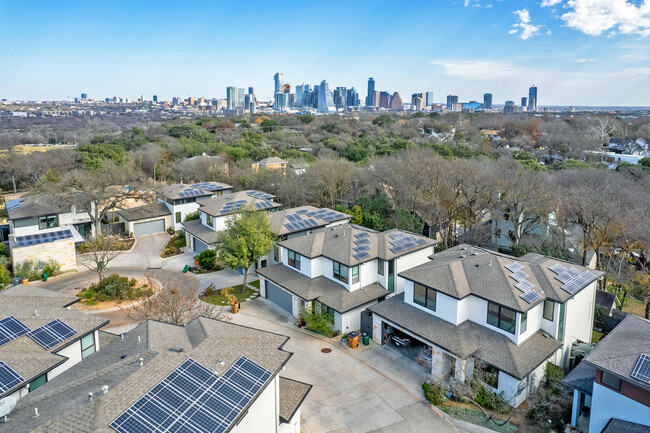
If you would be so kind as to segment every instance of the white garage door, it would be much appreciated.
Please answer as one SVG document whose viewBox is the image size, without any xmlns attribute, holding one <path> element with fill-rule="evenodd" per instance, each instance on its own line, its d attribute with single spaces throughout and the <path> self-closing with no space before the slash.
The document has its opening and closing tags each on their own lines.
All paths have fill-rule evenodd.
<svg viewBox="0 0 650 433">
<path fill-rule="evenodd" d="M 165 223 L 164 219 L 155 220 L 144 222 L 134 224 L 134 235 L 138 236 L 156 233 L 163 232 L 165 231 Z"/>
</svg>

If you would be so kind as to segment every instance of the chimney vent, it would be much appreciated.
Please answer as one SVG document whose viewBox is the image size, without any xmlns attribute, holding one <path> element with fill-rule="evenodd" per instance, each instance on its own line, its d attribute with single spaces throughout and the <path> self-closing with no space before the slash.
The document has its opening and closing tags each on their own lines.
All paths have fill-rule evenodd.
<svg viewBox="0 0 650 433">
<path fill-rule="evenodd" d="M 104 385 L 103 387 L 102 385 L 101 391 L 102 395 L 104 395 L 108 392 L 109 388 L 109 386 L 108 385 Z"/>
<path fill-rule="evenodd" d="M 170 351 L 178 353 L 183 352 L 183 347 L 179 346 L 174 346 L 169 349 Z"/>
</svg>

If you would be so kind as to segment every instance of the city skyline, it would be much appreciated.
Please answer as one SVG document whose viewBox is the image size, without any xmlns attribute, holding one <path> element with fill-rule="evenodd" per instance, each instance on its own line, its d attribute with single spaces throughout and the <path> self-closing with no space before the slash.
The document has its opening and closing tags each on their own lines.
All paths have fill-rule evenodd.
<svg viewBox="0 0 650 433">
<path fill-rule="evenodd" d="M 404 96 L 433 90 L 436 102 L 443 102 L 447 94 L 458 95 L 460 100 L 480 100 L 485 91 L 492 93 L 495 105 L 526 96 L 522 91 L 535 84 L 544 89 L 539 105 L 644 106 L 650 99 L 650 88 L 645 84 L 649 75 L 650 30 L 647 7 L 618 0 L 591 5 L 578 0 L 570 4 L 560 0 L 509 2 L 468 0 L 435 4 L 419 1 L 400 6 L 386 2 L 328 3 L 328 8 L 294 2 L 273 3 L 198 2 L 191 7 L 164 1 L 155 9 L 122 1 L 100 6 L 76 1 L 21 3 L 0 0 L 0 24 L 5 30 L 0 38 L 4 48 L 3 63 L 11 66 L 0 71 L 0 98 L 19 100 L 65 100 L 83 92 L 96 99 L 115 96 L 158 95 L 159 100 L 190 96 L 223 97 L 225 87 L 256 87 L 259 101 L 273 101 L 273 86 L 268 77 L 280 70 L 291 85 L 328 81 L 331 90 L 341 86 L 357 88 L 363 102 L 368 77 L 375 77 L 378 90 L 396 92 Z M 412 24 L 424 16 L 446 17 L 436 21 L 435 31 Z M 319 13 L 319 20 L 279 19 L 298 10 L 305 18 Z M 376 32 L 380 25 L 391 25 L 392 32 Z M 347 15 L 345 26 L 339 16 L 344 8 Z"/>
</svg>

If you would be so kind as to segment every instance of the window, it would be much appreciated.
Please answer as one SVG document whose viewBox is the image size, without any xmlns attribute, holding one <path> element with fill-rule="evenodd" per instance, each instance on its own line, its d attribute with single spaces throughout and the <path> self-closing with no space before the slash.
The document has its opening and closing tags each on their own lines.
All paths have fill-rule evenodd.
<svg viewBox="0 0 650 433">
<path fill-rule="evenodd" d="M 383 276 L 385 271 L 384 269 L 385 263 L 383 259 L 378 259 L 378 274 Z"/>
<path fill-rule="evenodd" d="M 543 314 L 543 318 L 550 321 L 553 321 L 554 317 L 554 302 L 547 300 L 544 301 Z"/>
<path fill-rule="evenodd" d="M 612 374 L 605 371 L 602 371 L 601 379 L 601 383 L 605 385 L 618 391 L 620 391 L 621 387 L 621 380 L 617 377 Z"/>
<path fill-rule="evenodd" d="M 217 196 L 220 196 L 224 193 L 222 192 L 224 191 L 220 190 L 218 191 L 217 192 Z"/>
<path fill-rule="evenodd" d="M 207 215 L 206 213 L 206 222 L 209 227 L 214 228 L 214 217 L 211 215 Z"/>
<path fill-rule="evenodd" d="M 508 308 L 504 307 L 488 302 L 487 323 L 493 326 L 497 327 L 510 333 L 515 335 L 516 319 L 516 312 Z"/>
<path fill-rule="evenodd" d="M 274 260 L 276 263 L 280 261 L 279 254 L 279 247 L 276 245 L 274 245 L 273 250 L 273 256 Z"/>
<path fill-rule="evenodd" d="M 434 289 L 428 288 L 419 284 L 415 283 L 414 288 L 413 302 L 431 310 L 436 312 L 436 307 L 437 293 Z"/>
<path fill-rule="evenodd" d="M 81 343 L 82 359 L 84 359 L 95 352 L 95 341 L 94 332 L 85 336 L 81 339 Z"/>
<path fill-rule="evenodd" d="M 82 208 L 76 207 L 75 209 L 75 213 L 78 214 L 85 213 L 86 211 Z"/>
<path fill-rule="evenodd" d="M 352 284 L 358 283 L 359 281 L 359 266 L 356 266 L 352 267 Z"/>
<path fill-rule="evenodd" d="M 527 328 L 527 313 L 523 313 L 521 314 L 520 323 L 520 334 L 522 334 L 526 332 Z"/>
<path fill-rule="evenodd" d="M 334 325 L 335 313 L 335 311 L 331 308 L 324 304 L 319 301 L 314 301 L 314 311 L 319 314 L 320 314 L 327 319 L 330 324 Z"/>
<path fill-rule="evenodd" d="M 29 392 L 33 392 L 34 391 L 46 383 L 47 383 L 47 374 L 43 374 L 35 379 L 31 382 L 29 384 Z"/>
<path fill-rule="evenodd" d="M 59 227 L 59 224 L 58 215 L 51 215 L 47 216 L 39 217 L 39 229 L 43 229 L 54 228 Z"/>
<path fill-rule="evenodd" d="M 289 266 L 291 266 L 299 270 L 300 270 L 300 260 L 301 256 L 293 251 L 289 250 L 288 253 L 288 262 Z"/>
<path fill-rule="evenodd" d="M 349 281 L 349 268 L 346 266 L 337 262 L 333 262 L 333 276 L 334 278 L 347 284 Z"/>
<path fill-rule="evenodd" d="M 557 339 L 561 342 L 563 342 L 564 336 L 564 322 L 565 308 L 565 304 L 560 304 L 558 320 L 558 332 Z"/>
<path fill-rule="evenodd" d="M 175 216 L 176 223 L 180 223 L 182 222 L 181 217 L 181 212 L 176 212 L 176 218 Z"/>
</svg>

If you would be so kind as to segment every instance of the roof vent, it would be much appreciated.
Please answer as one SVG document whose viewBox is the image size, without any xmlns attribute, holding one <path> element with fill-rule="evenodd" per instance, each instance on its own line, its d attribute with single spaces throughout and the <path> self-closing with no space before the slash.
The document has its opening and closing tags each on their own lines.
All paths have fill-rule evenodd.
<svg viewBox="0 0 650 433">
<path fill-rule="evenodd" d="M 38 409 L 36 406 L 34 409 L 34 415 L 33 417 L 35 418 L 39 416 Z"/>
<path fill-rule="evenodd" d="M 94 401 L 93 400 L 93 394 L 94 393 L 90 392 L 88 394 L 88 402 Z"/>
<path fill-rule="evenodd" d="M 473 256 L 476 256 L 477 254 L 477 253 L 472 247 L 471 251 L 471 255 Z"/>
<path fill-rule="evenodd" d="M 179 346 L 174 346 L 169 349 L 170 351 L 178 353 L 183 352 L 183 347 Z"/>
<path fill-rule="evenodd" d="M 34 311 L 34 315 L 36 316 L 40 315 L 38 313 L 38 311 L 36 308 Z"/>
<path fill-rule="evenodd" d="M 108 385 L 104 385 L 101 387 L 101 391 L 102 395 L 108 394 L 107 393 L 109 389 L 109 386 Z"/>
<path fill-rule="evenodd" d="M 141 356 L 139 359 L 139 365 L 142 367 L 144 364 L 144 360 Z"/>
</svg>

